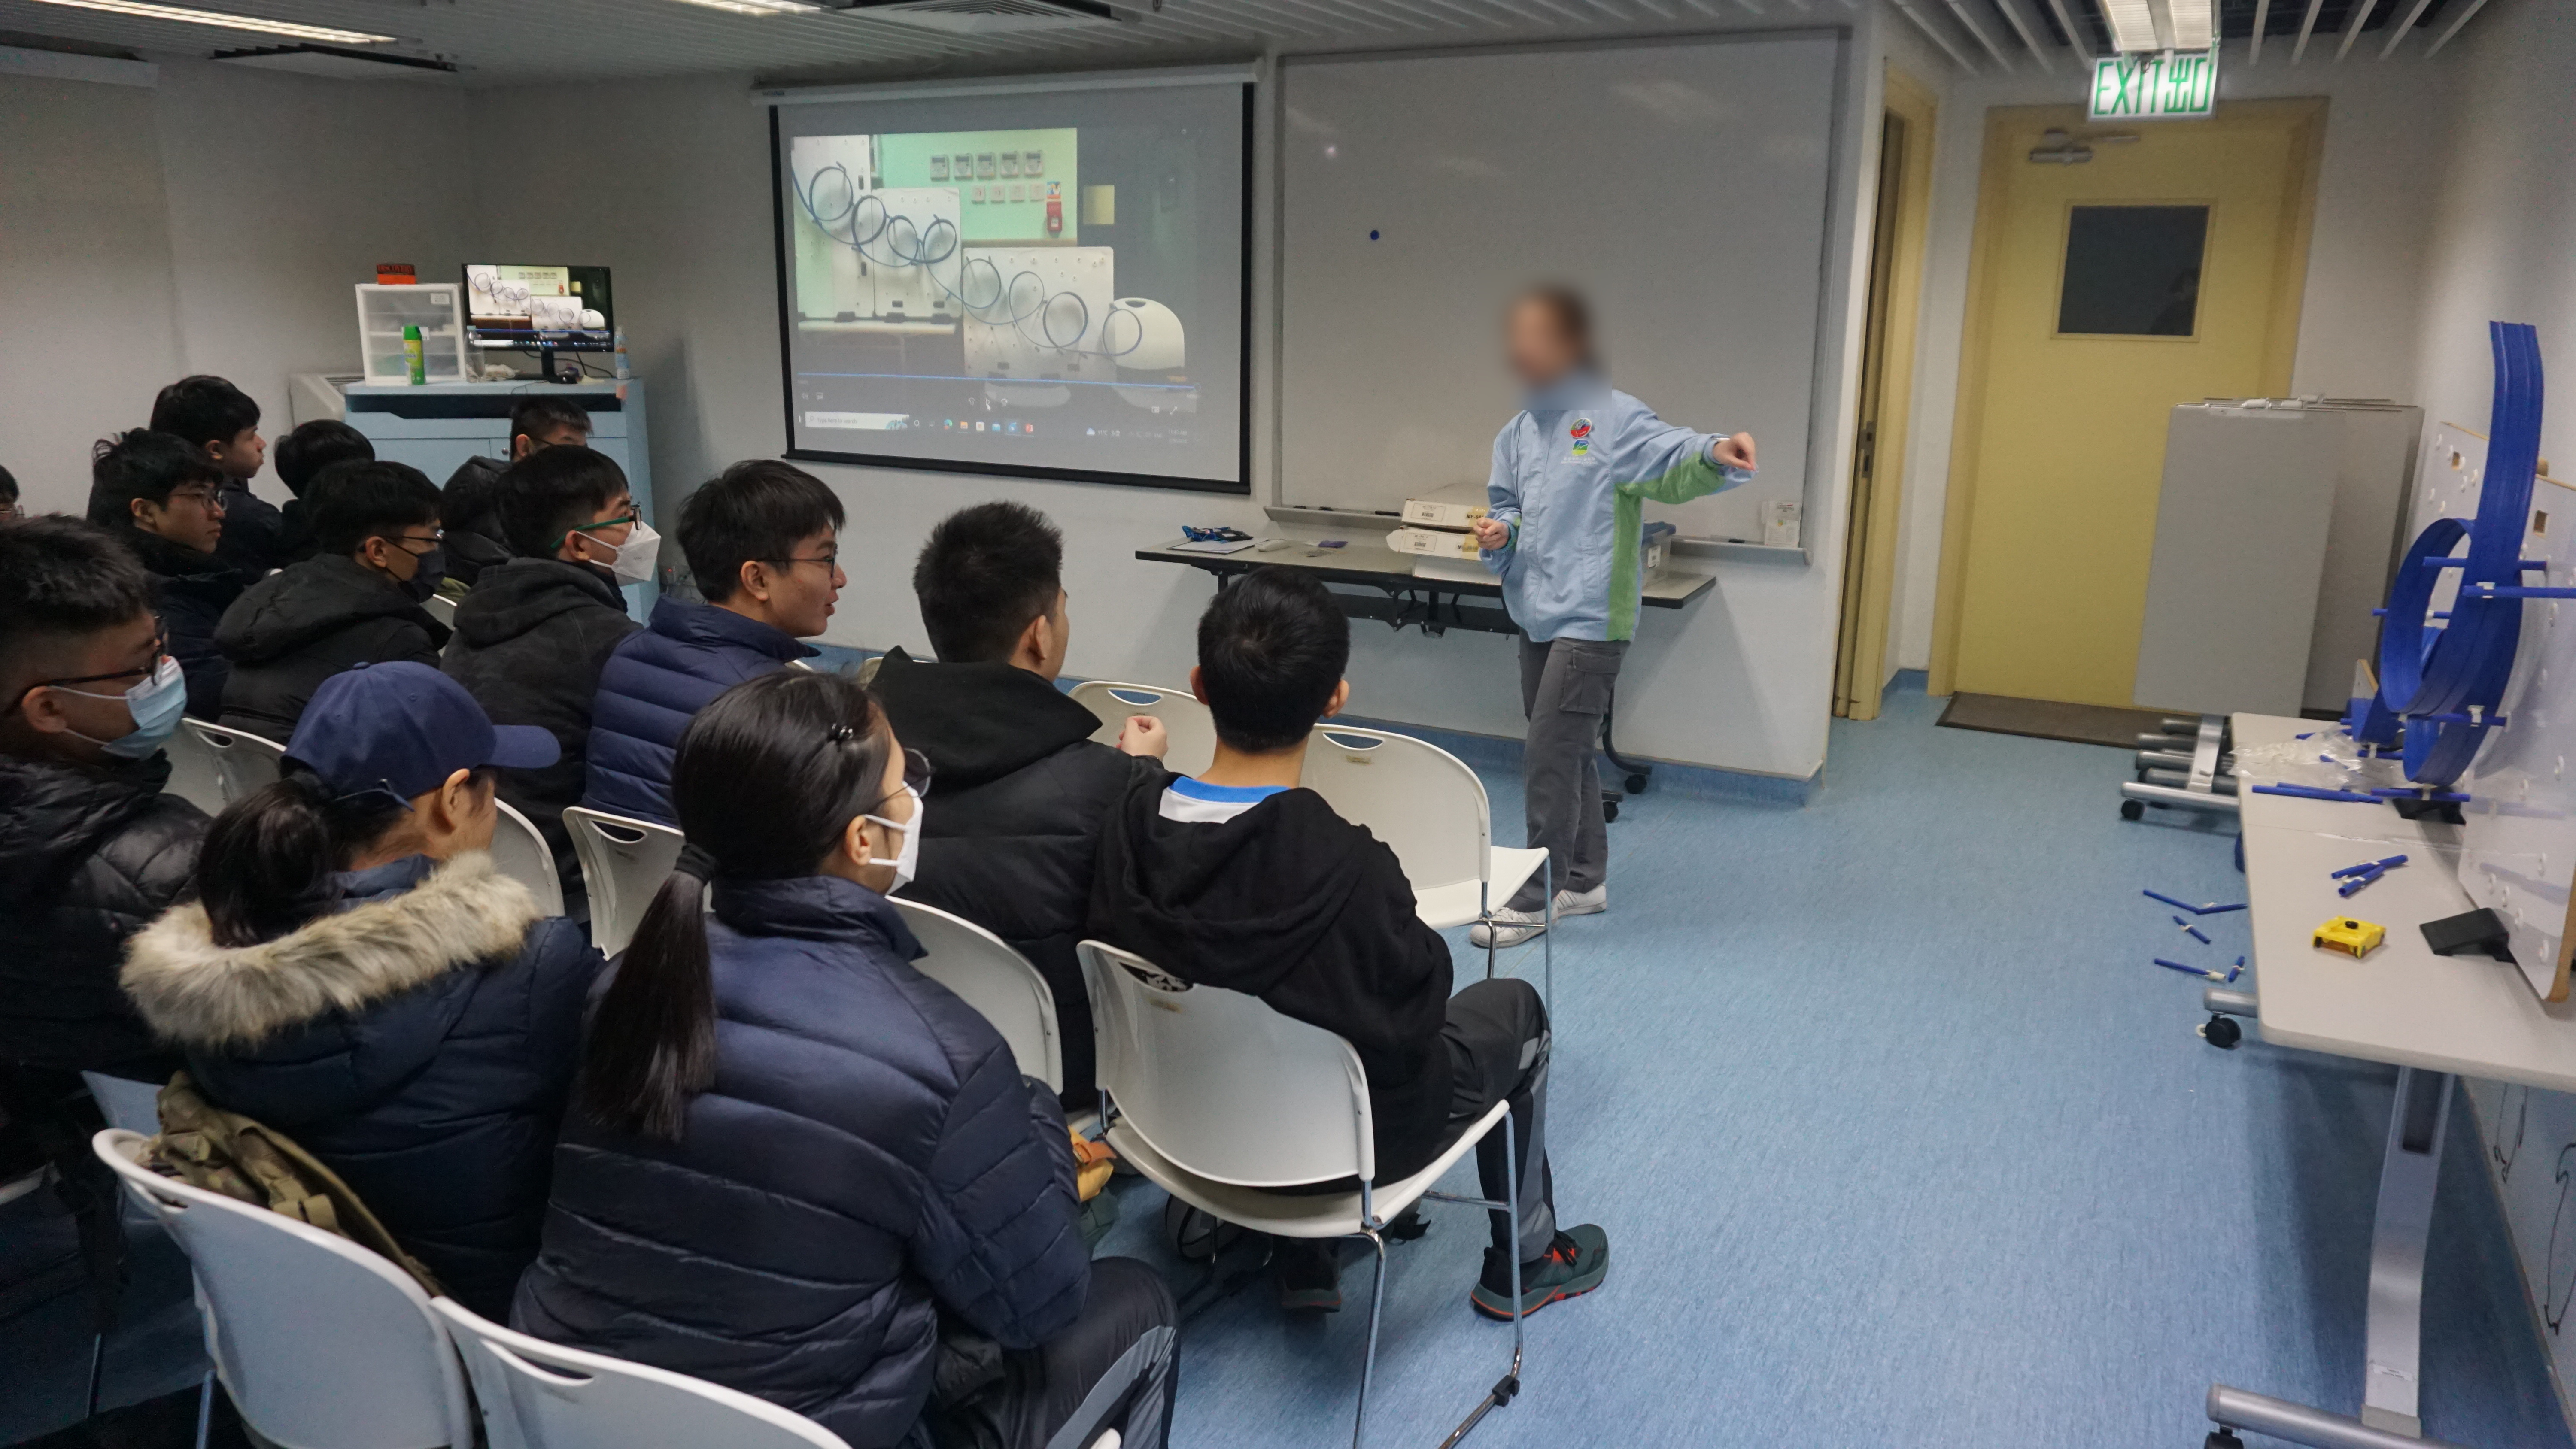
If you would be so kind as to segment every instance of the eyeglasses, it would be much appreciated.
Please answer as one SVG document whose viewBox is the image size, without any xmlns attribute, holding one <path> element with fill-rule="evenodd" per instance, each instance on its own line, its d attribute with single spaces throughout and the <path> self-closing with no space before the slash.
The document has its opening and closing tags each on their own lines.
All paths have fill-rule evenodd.
<svg viewBox="0 0 2576 1449">
<path fill-rule="evenodd" d="M 424 545 L 428 548 L 435 548 L 443 546 L 444 528 L 432 530 L 427 537 L 412 535 L 388 535 L 384 536 L 386 542 L 404 548 L 407 552 L 412 551 L 411 545 Z"/>
<path fill-rule="evenodd" d="M 619 516 L 578 525 L 559 535 L 555 542 L 559 546 L 572 535 L 641 521 L 639 513 L 630 512 Z"/>
<path fill-rule="evenodd" d="M 793 557 L 765 558 L 757 561 L 781 565 L 816 564 L 831 568 L 838 568 L 838 557 L 836 551 L 816 557 Z"/>
<path fill-rule="evenodd" d="M 149 662 L 143 665 L 90 675 L 45 679 L 30 683 L 8 707 L 11 712 L 22 707 L 27 695 L 40 688 L 67 688 L 71 686 L 141 678 L 153 674 L 168 653 L 166 624 L 156 629 Z"/>
<path fill-rule="evenodd" d="M 168 496 L 165 506 L 172 505 L 185 501 L 215 513 L 225 512 L 225 506 L 221 500 L 218 490 L 204 487 L 181 487 L 172 489 Z"/>
<path fill-rule="evenodd" d="M 903 782 L 915 795 L 926 795 L 934 774 L 933 766 L 926 756 L 916 749 L 908 747 L 903 750 Z M 892 798 L 893 791 L 872 801 L 861 813 L 871 812 Z"/>
</svg>

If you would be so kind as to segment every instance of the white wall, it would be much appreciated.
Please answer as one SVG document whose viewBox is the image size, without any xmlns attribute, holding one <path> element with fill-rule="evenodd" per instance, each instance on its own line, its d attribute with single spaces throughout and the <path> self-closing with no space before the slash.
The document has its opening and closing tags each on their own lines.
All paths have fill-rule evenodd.
<svg viewBox="0 0 2576 1449">
<path fill-rule="evenodd" d="M 617 268 L 622 314 L 639 370 L 655 384 L 654 465 L 663 507 L 727 462 L 783 449 L 766 112 L 750 104 L 745 77 L 711 77 L 477 95 L 472 112 L 474 155 L 517 157 L 515 169 L 483 168 L 475 198 L 488 244 L 517 255 L 560 255 Z M 1812 565 L 1717 564 L 1715 592 L 1681 617 L 1648 610 L 1622 691 L 1622 746 L 1652 756 L 1805 779 L 1824 757 L 1848 461 L 1854 234 L 1876 127 L 1844 124 L 1829 274 L 1840 280 L 1828 312 L 1810 452 L 1824 480 L 1807 523 Z M 1135 548 L 1172 537 L 1182 521 L 1263 526 L 1252 499 L 823 464 L 815 470 L 840 489 L 854 516 L 843 547 L 853 573 L 831 639 L 848 645 L 926 647 L 907 579 L 912 555 L 930 525 L 952 509 L 990 498 L 1014 498 L 1046 511 L 1065 529 L 1076 627 L 1068 669 L 1080 675 L 1168 682 L 1184 678 L 1193 656 L 1192 627 L 1212 588 L 1203 573 L 1134 560 Z M 1468 633 L 1435 640 L 1358 624 L 1352 671 L 1358 714 L 1511 736 L 1520 733 L 1516 667 L 1508 639 Z M 568 109 L 586 118 L 580 148 L 528 147 L 523 139 Z M 1846 84 L 1846 118 L 1876 113 L 1873 88 Z M 1267 440 L 1267 375 L 1256 368 L 1256 438 Z M 1256 446 L 1256 499 L 1269 496 L 1268 450 Z M 1257 253 L 1256 297 L 1270 296 L 1265 256 Z M 1873 54 L 1867 16 L 1851 55 Z M 1267 210 L 1266 144 L 1255 193 Z M 1270 355 L 1257 331 L 1255 359 Z"/>
<path fill-rule="evenodd" d="M 2368 38 L 2341 64 L 2332 63 L 2330 45 L 2313 41 L 2303 65 L 2288 65 L 2288 47 L 2275 38 L 2255 67 L 2245 65 L 2243 44 L 2231 43 L 2222 57 L 2220 99 L 2228 100 L 2324 95 L 2329 107 L 2292 389 L 2293 393 L 2416 399 L 2420 289 L 2436 215 L 2427 198 L 2428 180 L 2438 174 L 2451 92 L 2466 63 L 2456 46 L 2427 63 L 2415 45 L 2382 63 Z M 2025 56 L 2017 72 L 1966 75 L 1943 59 L 1935 76 L 1901 64 L 1941 92 L 1897 582 L 1891 622 L 1892 667 L 1925 668 L 1930 660 L 1941 529 L 1959 384 L 1960 351 L 1987 110 L 1996 106 L 2081 102 L 2083 81 L 2062 59 L 2054 71 L 2036 74 Z M 2469 33 L 2490 27 L 2481 14 Z M 1890 28 L 1911 24 L 1891 15 Z"/>
</svg>

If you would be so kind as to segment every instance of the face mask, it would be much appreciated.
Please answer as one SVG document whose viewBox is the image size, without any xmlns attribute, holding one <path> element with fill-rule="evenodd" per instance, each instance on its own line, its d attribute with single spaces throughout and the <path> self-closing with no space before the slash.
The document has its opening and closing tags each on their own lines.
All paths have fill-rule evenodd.
<svg viewBox="0 0 2576 1449">
<path fill-rule="evenodd" d="M 657 565 L 660 535 L 647 524 L 638 519 L 632 526 L 628 537 L 622 544 L 610 545 L 592 535 L 592 542 L 614 548 L 614 557 L 606 566 L 620 584 L 638 584 L 652 580 Z"/>
<path fill-rule="evenodd" d="M 446 575 L 444 547 L 434 547 L 416 556 L 416 571 L 410 579 L 397 581 L 397 585 L 406 596 L 417 602 L 424 602 L 435 595 Z"/>
<path fill-rule="evenodd" d="M 150 677 L 116 696 L 66 688 L 62 692 L 100 699 L 122 699 L 135 726 L 132 732 L 112 740 L 102 740 L 69 730 L 75 737 L 100 745 L 109 757 L 130 760 L 146 759 L 160 750 L 176 731 L 187 702 L 185 678 L 176 659 L 164 655 Z"/>
<path fill-rule="evenodd" d="M 903 834 L 903 841 L 897 857 L 891 860 L 870 857 L 866 863 L 872 866 L 891 866 L 896 876 L 886 893 L 900 890 L 916 878 L 922 825 L 925 817 L 926 803 L 918 791 L 907 783 L 902 789 L 912 799 L 914 808 L 910 822 L 898 822 L 878 815 L 867 815 L 862 818 Z"/>
</svg>

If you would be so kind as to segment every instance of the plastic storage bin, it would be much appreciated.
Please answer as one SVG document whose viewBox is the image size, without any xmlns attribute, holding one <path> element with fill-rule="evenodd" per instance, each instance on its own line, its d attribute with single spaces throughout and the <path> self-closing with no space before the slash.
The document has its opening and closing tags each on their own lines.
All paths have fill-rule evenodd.
<svg viewBox="0 0 2576 1449">
<path fill-rule="evenodd" d="M 469 380 L 460 283 L 416 285 L 356 284 L 355 290 L 365 382 L 407 384 L 410 378 L 403 334 L 405 326 L 418 326 L 425 356 L 427 383 L 455 383 Z"/>
</svg>

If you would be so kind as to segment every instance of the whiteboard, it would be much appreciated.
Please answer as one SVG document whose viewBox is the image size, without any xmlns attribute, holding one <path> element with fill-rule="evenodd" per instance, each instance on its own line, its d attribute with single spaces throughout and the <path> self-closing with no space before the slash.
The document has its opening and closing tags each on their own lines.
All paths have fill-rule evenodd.
<svg viewBox="0 0 2576 1449">
<path fill-rule="evenodd" d="M 1804 500 L 1834 168 L 1840 37 L 1802 33 L 1406 57 L 1293 59 L 1280 66 L 1279 502 L 1388 510 L 1425 491 L 1488 479 L 1493 436 L 1520 406 L 1499 354 L 1501 308 L 1532 281 L 1568 281 L 1589 296 L 1611 381 L 1676 424 L 1756 434 L 1762 466 L 1754 484 L 1651 515 L 1672 518 L 1686 535 L 1759 540 L 1766 501 Z"/>
</svg>

